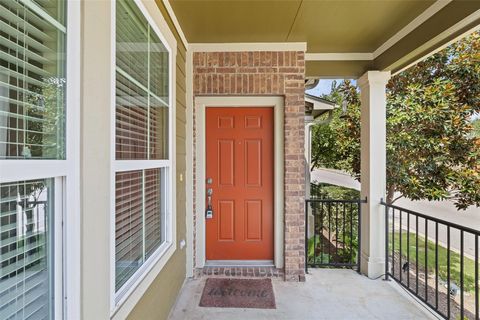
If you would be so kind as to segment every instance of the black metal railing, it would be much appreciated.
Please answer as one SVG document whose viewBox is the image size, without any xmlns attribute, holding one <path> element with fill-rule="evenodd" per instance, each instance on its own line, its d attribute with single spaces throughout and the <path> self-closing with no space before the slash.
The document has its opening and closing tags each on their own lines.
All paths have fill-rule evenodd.
<svg viewBox="0 0 480 320">
<path fill-rule="evenodd" d="M 386 261 L 385 274 L 386 280 L 390 277 L 401 285 L 445 319 L 479 319 L 479 241 L 480 231 L 410 210 L 393 205 L 382 203 L 385 207 L 385 255 Z"/>
<path fill-rule="evenodd" d="M 306 221 L 305 254 L 307 261 L 305 265 L 307 273 L 309 267 L 325 267 L 348 268 L 355 268 L 359 271 L 360 263 L 360 243 L 361 203 L 367 200 L 344 200 L 322 199 L 307 199 L 305 203 Z"/>
</svg>

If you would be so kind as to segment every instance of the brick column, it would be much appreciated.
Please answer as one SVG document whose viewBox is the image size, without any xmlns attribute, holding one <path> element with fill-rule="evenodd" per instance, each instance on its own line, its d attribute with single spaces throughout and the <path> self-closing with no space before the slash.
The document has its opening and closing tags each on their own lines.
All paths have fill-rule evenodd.
<svg viewBox="0 0 480 320">
<path fill-rule="evenodd" d="M 292 281 L 304 281 L 304 271 L 305 259 L 304 255 L 305 235 L 305 216 L 304 212 L 305 186 L 304 131 L 305 133 L 304 120 L 304 78 L 296 76 L 289 76 L 285 82 L 285 90 L 286 94 L 285 105 L 285 139 L 284 143 L 285 153 L 285 190 L 284 194 L 285 198 L 285 279 Z"/>
</svg>

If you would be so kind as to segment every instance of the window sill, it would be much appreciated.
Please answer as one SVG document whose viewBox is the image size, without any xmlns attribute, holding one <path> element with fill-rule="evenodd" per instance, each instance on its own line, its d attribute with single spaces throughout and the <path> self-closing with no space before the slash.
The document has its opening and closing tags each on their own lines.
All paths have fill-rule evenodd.
<svg viewBox="0 0 480 320">
<path fill-rule="evenodd" d="M 165 243 L 159 247 L 152 257 L 144 263 L 132 277 L 115 295 L 115 303 L 114 307 L 111 311 L 111 319 L 125 319 L 138 302 L 143 295 L 153 282 L 176 251 L 176 241 Z"/>
</svg>

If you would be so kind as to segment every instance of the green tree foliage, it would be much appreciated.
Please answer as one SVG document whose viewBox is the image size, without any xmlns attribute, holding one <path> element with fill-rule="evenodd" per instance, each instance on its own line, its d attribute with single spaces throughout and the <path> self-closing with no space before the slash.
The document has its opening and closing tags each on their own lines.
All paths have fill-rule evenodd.
<svg viewBox="0 0 480 320">
<path fill-rule="evenodd" d="M 28 133 L 26 137 L 27 146 L 30 150 L 33 157 L 41 157 L 51 159 L 65 159 L 65 128 L 64 95 L 65 79 L 51 77 L 43 80 L 43 86 L 38 88 L 32 93 L 27 96 L 27 101 L 36 108 L 31 108 L 27 110 L 28 116 L 38 119 L 42 119 L 43 121 L 29 123 L 31 132 Z"/>
<path fill-rule="evenodd" d="M 387 202 L 393 203 L 397 192 L 404 196 L 413 200 L 427 199 L 432 200 L 452 199 L 460 210 L 472 205 L 480 206 L 480 137 L 473 134 L 472 115 L 480 112 L 480 33 L 474 33 L 392 78 L 387 87 Z M 345 100 L 347 104 L 347 113 L 343 116 L 341 110 L 337 110 L 330 124 L 316 126 L 313 131 L 312 161 L 314 166 L 328 167 L 347 171 L 360 181 L 360 105 L 359 92 L 351 81 L 346 80 L 332 86 L 332 94 L 325 98 L 332 99 L 340 105 Z"/>
</svg>

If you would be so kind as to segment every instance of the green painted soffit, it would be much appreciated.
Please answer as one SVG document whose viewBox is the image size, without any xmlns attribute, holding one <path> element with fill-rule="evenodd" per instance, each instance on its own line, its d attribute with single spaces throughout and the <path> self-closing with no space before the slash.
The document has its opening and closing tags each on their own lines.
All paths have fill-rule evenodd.
<svg viewBox="0 0 480 320">
<path fill-rule="evenodd" d="M 434 0 L 411 1 L 401 0 L 361 1 L 325 1 L 321 0 L 311 1 L 304 0 L 254 1 L 217 0 L 213 1 L 193 0 L 169 0 L 186 36 L 187 40 L 192 43 L 253 42 L 308 42 L 308 52 L 371 52 L 432 4 Z"/>
<path fill-rule="evenodd" d="M 413 31 L 403 38 L 393 46 L 375 59 L 374 64 L 375 68 L 381 70 L 386 69 L 394 72 L 405 67 L 448 43 L 449 42 L 469 31 L 480 26 L 480 15 L 458 28 L 450 29 L 467 17 L 480 10 L 480 0 L 455 0 L 446 6 L 418 28 Z"/>
<path fill-rule="evenodd" d="M 295 18 L 297 10 L 301 2 L 300 0 L 286 1 L 229 1 L 223 0 L 211 1 L 171 0 L 170 2 L 181 25 L 187 39 L 191 43 L 251 42 L 284 42 L 287 38 L 291 26 Z"/>
<path fill-rule="evenodd" d="M 308 43 L 308 52 L 316 53 L 325 52 L 372 52 L 431 5 L 435 1 L 387 1 L 303 1 L 294 24 L 287 40 L 297 42 L 304 41 Z"/>
</svg>

